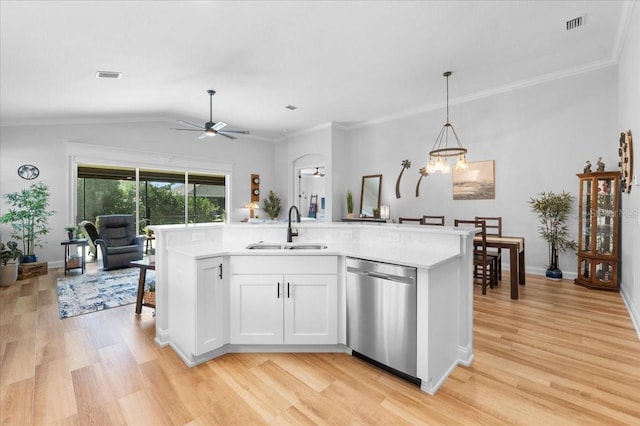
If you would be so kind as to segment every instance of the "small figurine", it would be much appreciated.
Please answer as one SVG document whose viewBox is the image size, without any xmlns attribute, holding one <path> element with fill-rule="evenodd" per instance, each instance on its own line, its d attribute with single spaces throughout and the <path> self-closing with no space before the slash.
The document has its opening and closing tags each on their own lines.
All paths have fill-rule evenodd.
<svg viewBox="0 0 640 426">
<path fill-rule="evenodd" d="M 591 162 L 588 160 L 587 159 L 586 164 L 583 170 L 584 173 L 591 173 Z"/>
<path fill-rule="evenodd" d="M 601 161 L 602 159 L 602 157 L 599 157 L 597 163 L 597 172 L 604 172 L 605 170 L 605 164 Z"/>
</svg>

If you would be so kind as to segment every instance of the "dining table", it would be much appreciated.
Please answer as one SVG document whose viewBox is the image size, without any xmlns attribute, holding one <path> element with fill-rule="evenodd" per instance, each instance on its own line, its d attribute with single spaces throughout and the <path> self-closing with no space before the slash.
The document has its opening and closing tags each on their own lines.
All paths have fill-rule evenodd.
<svg viewBox="0 0 640 426">
<path fill-rule="evenodd" d="M 486 244 L 487 248 L 507 249 L 510 253 L 510 281 L 511 299 L 516 301 L 519 297 L 519 285 L 525 285 L 525 241 L 524 237 L 510 236 L 504 236 L 486 235 Z M 475 243 L 481 243 L 481 237 L 477 236 L 473 239 Z"/>
</svg>

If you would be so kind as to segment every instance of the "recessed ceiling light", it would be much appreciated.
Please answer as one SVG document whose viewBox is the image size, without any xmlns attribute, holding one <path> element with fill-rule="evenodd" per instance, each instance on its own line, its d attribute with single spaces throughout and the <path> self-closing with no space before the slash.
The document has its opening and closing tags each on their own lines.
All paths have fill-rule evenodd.
<svg viewBox="0 0 640 426">
<path fill-rule="evenodd" d="M 96 73 L 96 77 L 98 78 L 102 78 L 119 79 L 122 77 L 122 73 L 120 72 L 106 71 L 97 71 Z"/>
<path fill-rule="evenodd" d="M 291 110 L 292 111 L 298 109 L 298 107 L 292 105 L 288 105 L 284 108 Z"/>
</svg>

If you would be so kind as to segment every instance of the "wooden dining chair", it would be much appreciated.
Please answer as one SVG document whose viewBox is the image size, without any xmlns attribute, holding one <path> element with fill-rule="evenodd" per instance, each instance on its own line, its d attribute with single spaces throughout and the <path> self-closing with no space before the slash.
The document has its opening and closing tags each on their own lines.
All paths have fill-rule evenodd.
<svg viewBox="0 0 640 426">
<path fill-rule="evenodd" d="M 487 236 L 493 236 L 502 237 L 502 217 L 475 216 L 475 220 L 484 220 L 486 224 L 486 232 Z M 488 255 L 494 258 L 496 263 L 498 280 L 502 280 L 501 255 L 501 248 L 488 248 Z"/>
<path fill-rule="evenodd" d="M 493 288 L 497 282 L 497 276 L 494 258 L 487 255 L 486 238 L 486 225 L 484 221 L 480 220 L 462 220 L 456 219 L 453 226 L 457 227 L 460 225 L 469 225 L 481 229 L 481 232 L 477 234 L 481 237 L 481 243 L 474 243 L 474 254 L 473 258 L 474 268 L 474 283 L 482 285 L 482 294 L 486 294 L 486 288 L 488 284 L 490 288 Z"/>
<path fill-rule="evenodd" d="M 423 224 L 423 219 L 421 218 L 413 218 L 403 217 L 399 217 L 399 224 L 408 223 Z"/>
<path fill-rule="evenodd" d="M 424 215 L 422 224 L 425 225 L 444 226 L 445 224 L 445 216 L 436 216 Z"/>
</svg>

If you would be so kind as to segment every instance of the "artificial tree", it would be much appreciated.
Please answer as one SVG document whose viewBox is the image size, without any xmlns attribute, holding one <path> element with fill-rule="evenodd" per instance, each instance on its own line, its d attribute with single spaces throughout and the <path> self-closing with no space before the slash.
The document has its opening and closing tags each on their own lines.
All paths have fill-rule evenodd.
<svg viewBox="0 0 640 426">
<path fill-rule="evenodd" d="M 11 238 L 18 241 L 22 241 L 23 249 L 22 263 L 35 262 L 37 259 L 35 252 L 36 247 L 43 247 L 43 237 L 49 233 L 48 218 L 56 213 L 53 211 L 49 210 L 49 200 L 50 194 L 48 186 L 41 182 L 33 184 L 29 187 L 16 192 L 3 195 L 10 207 L 7 213 L 0 217 L 0 223 L 9 224 L 13 231 Z"/>
<path fill-rule="evenodd" d="M 559 254 L 569 249 L 574 249 L 578 246 L 575 241 L 569 238 L 569 230 L 566 223 L 572 208 L 572 204 L 573 198 L 570 193 L 564 191 L 558 194 L 551 191 L 541 193 L 535 198 L 531 197 L 529 203 L 534 212 L 537 213 L 539 222 L 538 231 L 540 236 L 548 243 L 549 257 L 549 263 L 547 266 L 546 276 L 550 278 L 562 278 L 562 272 L 559 267 Z"/>
</svg>

